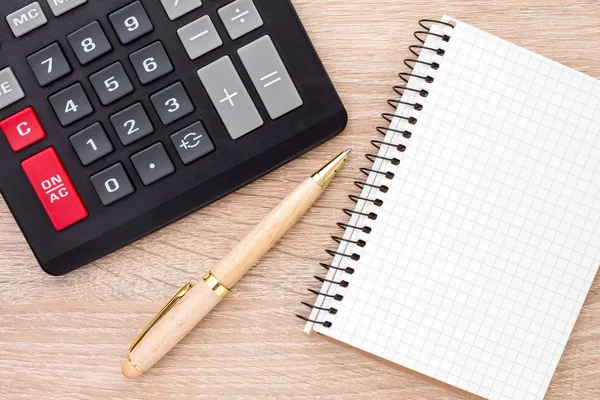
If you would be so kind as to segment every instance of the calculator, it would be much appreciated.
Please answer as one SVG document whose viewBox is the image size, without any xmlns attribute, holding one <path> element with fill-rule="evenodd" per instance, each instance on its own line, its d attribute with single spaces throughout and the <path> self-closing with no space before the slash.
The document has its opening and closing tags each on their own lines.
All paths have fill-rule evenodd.
<svg viewBox="0 0 600 400">
<path fill-rule="evenodd" d="M 0 27 L 0 191 L 43 270 L 52 275 L 63 275 L 197 210 L 269 172 L 335 136 L 347 125 L 347 113 L 289 0 L 2 0 Z"/>
</svg>

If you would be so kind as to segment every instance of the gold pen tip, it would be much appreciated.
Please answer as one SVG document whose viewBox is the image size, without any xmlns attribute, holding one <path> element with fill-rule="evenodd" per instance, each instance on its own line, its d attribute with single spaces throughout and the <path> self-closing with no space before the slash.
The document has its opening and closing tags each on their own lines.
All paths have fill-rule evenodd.
<svg viewBox="0 0 600 400">
<path fill-rule="evenodd" d="M 351 149 L 349 148 L 341 153 L 334 159 L 327 164 L 312 176 L 312 179 L 320 186 L 325 190 L 329 184 L 334 177 L 347 159 Z"/>
<path fill-rule="evenodd" d="M 348 155 L 352 152 L 352 148 L 347 148 L 349 149 L 346 149 L 344 153 L 347 155 Z"/>
</svg>

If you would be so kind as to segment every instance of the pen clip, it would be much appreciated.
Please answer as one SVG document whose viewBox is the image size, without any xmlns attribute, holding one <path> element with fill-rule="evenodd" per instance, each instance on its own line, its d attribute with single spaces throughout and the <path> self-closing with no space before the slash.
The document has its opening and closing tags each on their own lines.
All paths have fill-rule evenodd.
<svg viewBox="0 0 600 400">
<path fill-rule="evenodd" d="M 184 297 L 187 292 L 195 285 L 192 283 L 186 283 L 175 295 L 161 310 L 150 322 L 147 326 L 133 343 L 128 350 L 129 353 L 131 353 L 153 327 L 171 310 L 180 299 Z"/>
</svg>

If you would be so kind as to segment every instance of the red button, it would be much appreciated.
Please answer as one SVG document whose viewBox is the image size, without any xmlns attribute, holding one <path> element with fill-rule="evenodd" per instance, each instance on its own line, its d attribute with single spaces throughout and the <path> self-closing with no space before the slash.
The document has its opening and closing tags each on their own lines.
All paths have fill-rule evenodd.
<svg viewBox="0 0 600 400">
<path fill-rule="evenodd" d="M 29 107 L 0 122 L 0 127 L 7 138 L 14 152 L 17 152 L 46 137 L 46 133 L 41 125 L 33 108 Z"/>
<path fill-rule="evenodd" d="M 54 226 L 58 231 L 62 230 L 87 217 L 88 213 L 61 162 L 54 148 L 49 148 L 21 162 L 25 172 L 44 207 Z"/>
</svg>

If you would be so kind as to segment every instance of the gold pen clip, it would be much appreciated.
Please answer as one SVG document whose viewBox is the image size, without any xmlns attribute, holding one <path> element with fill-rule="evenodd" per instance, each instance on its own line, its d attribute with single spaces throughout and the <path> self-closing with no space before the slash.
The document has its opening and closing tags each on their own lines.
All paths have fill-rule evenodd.
<svg viewBox="0 0 600 400">
<path fill-rule="evenodd" d="M 175 306 L 180 299 L 184 297 L 187 292 L 195 285 L 192 283 L 186 283 L 177 293 L 163 308 L 151 321 L 148 325 L 133 343 L 127 352 L 131 353 L 147 334 L 171 309 Z"/>
</svg>

